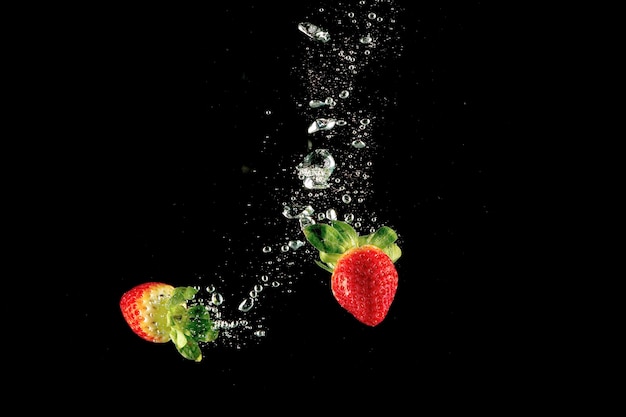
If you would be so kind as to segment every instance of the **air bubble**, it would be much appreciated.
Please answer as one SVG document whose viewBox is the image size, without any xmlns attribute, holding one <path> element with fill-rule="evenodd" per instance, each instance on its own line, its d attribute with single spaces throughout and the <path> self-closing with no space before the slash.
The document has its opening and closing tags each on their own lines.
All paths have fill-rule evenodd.
<svg viewBox="0 0 626 417">
<path fill-rule="evenodd" d="M 223 303 L 224 299 L 221 293 L 215 292 L 213 292 L 211 298 L 211 303 L 217 306 L 221 305 Z"/>
<path fill-rule="evenodd" d="M 247 312 L 251 310 L 253 308 L 254 304 L 254 299 L 252 298 L 246 298 L 239 304 L 238 309 L 239 310 L 243 312 Z"/>
</svg>

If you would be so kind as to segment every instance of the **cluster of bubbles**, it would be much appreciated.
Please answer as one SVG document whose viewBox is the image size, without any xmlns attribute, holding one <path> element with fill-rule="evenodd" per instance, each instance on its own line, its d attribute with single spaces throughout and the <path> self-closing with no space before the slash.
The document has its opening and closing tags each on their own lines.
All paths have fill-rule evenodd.
<svg viewBox="0 0 626 417">
<path fill-rule="evenodd" d="M 265 338 L 267 334 L 265 310 L 260 308 L 268 294 L 292 293 L 294 284 L 302 274 L 301 266 L 318 256 L 317 251 L 305 242 L 302 228 L 309 224 L 334 220 L 342 220 L 351 224 L 362 234 L 372 233 L 380 226 L 378 217 L 368 203 L 372 197 L 373 157 L 376 151 L 375 126 L 382 121 L 381 109 L 388 104 L 388 99 L 365 89 L 366 74 L 386 65 L 384 57 L 400 53 L 400 45 L 392 41 L 397 38 L 397 15 L 399 11 L 392 0 L 361 0 L 357 2 L 334 2 L 312 11 L 310 16 L 303 16 L 293 36 L 301 36 L 303 56 L 300 64 L 291 69 L 302 83 L 304 91 L 293 99 L 301 118 L 308 121 L 302 127 L 303 152 L 284 165 L 276 176 L 294 176 L 296 188 L 272 188 L 269 178 L 266 184 L 279 206 L 275 217 L 267 220 L 268 224 L 279 225 L 285 233 L 269 237 L 269 243 L 259 239 L 251 249 L 259 263 L 251 266 L 246 280 L 252 279 L 249 289 L 242 294 L 226 297 L 214 283 L 199 284 L 197 299 L 207 307 L 221 336 L 209 346 L 224 345 L 238 349 Z M 224 282 L 226 273 L 217 273 L 215 277 L 200 277 L 199 281 Z"/>
</svg>

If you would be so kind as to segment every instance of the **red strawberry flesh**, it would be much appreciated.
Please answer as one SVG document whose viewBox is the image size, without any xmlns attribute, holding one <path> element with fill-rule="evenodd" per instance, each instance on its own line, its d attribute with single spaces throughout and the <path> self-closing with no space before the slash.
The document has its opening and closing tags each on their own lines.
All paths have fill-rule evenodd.
<svg viewBox="0 0 626 417">
<path fill-rule="evenodd" d="M 398 274 L 393 262 L 381 249 L 371 245 L 366 245 L 359 247 L 353 248 L 344 253 L 338 261 L 331 278 L 331 289 L 339 304 L 354 316 L 359 321 L 370 326 L 376 326 L 385 318 L 396 293 L 398 284 Z"/>
</svg>

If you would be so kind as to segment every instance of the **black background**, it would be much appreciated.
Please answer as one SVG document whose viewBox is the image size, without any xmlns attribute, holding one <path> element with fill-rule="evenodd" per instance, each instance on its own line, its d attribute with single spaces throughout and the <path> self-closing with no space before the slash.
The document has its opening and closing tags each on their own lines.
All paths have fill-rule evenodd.
<svg viewBox="0 0 626 417">
<path fill-rule="evenodd" d="M 215 349 L 200 364 L 183 360 L 171 345 L 152 345 L 133 336 L 119 313 L 118 301 L 124 290 L 149 279 L 166 280 L 176 285 L 193 285 L 194 274 L 220 262 L 224 233 L 240 238 L 248 231 L 240 226 L 252 194 L 262 192 L 241 170 L 242 165 L 271 169 L 274 162 L 260 158 L 259 140 L 269 128 L 283 146 L 275 154 L 289 155 L 302 149 L 298 139 L 304 123 L 293 109 L 292 95 L 302 84 L 289 71 L 299 57 L 297 23 L 319 5 L 311 0 L 287 6 L 274 2 L 248 1 L 194 8 L 155 6 L 149 9 L 84 9 L 78 19 L 61 19 L 50 38 L 41 37 L 42 59 L 49 71 L 42 105 L 60 110 L 51 123 L 60 139 L 42 147 L 58 154 L 52 177 L 42 179 L 54 227 L 43 244 L 60 252 L 49 266 L 56 268 L 54 322 L 49 339 L 35 345 L 37 364 L 30 370 L 43 388 L 64 380 L 65 389 L 99 401 L 137 401 L 136 391 L 152 390 L 152 399 L 165 402 L 187 399 L 190 411 L 197 405 L 278 404 L 297 394 L 324 401 L 344 395 L 382 403 L 419 396 L 441 399 L 442 406 L 510 393 L 508 384 L 522 369 L 516 332 L 522 332 L 514 310 L 521 265 L 509 262 L 511 238 L 524 224 L 508 219 L 518 183 L 511 173 L 523 128 L 517 110 L 525 89 L 517 11 L 480 2 L 447 3 L 400 2 L 403 52 L 391 69 L 371 79 L 396 99 L 387 114 L 374 185 L 381 209 L 403 236 L 399 291 L 386 321 L 376 328 L 365 328 L 339 309 L 320 279 L 299 279 L 292 294 L 279 296 L 268 310 L 269 335 L 263 343 L 238 349 Z M 275 111 L 272 119 L 263 116 L 268 105 Z M 318 276 L 316 266 L 302 265 Z M 481 391 L 478 397 L 463 394 Z"/>
</svg>

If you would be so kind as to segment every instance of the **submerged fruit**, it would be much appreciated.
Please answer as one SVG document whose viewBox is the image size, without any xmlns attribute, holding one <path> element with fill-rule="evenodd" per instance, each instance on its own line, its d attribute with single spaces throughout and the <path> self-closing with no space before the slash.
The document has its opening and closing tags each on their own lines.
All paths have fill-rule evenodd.
<svg viewBox="0 0 626 417">
<path fill-rule="evenodd" d="M 188 305 L 188 301 L 193 300 L 198 290 L 192 287 L 174 287 L 168 284 L 160 282 L 148 282 L 137 285 L 123 294 L 119 304 L 123 317 L 133 332 L 143 339 L 155 343 L 164 343 L 172 341 L 181 355 L 186 358 L 199 362 L 203 358 L 199 343 L 214 341 L 218 336 L 218 331 L 214 328 L 207 308 L 201 304 Z"/>
<path fill-rule="evenodd" d="M 398 285 L 398 274 L 394 263 L 401 255 L 401 251 L 396 243 L 397 235 L 391 228 L 384 226 L 372 234 L 361 236 L 347 223 L 333 220 L 330 224 L 314 224 L 306 226 L 303 231 L 308 241 L 319 251 L 320 261 L 315 261 L 319 266 L 331 273 L 331 288 L 333 295 L 340 305 L 362 323 L 371 326 L 376 326 L 384 320 L 395 297 Z"/>
<path fill-rule="evenodd" d="M 167 317 L 169 310 L 167 305 L 171 297 L 174 290 L 173 286 L 167 284 L 156 282 L 148 282 L 136 286 L 127 292 L 123 294 L 120 303 L 120 308 L 125 319 L 133 331 L 141 338 L 148 341 L 158 343 L 164 343 L 170 341 L 170 328 Z"/>
</svg>

